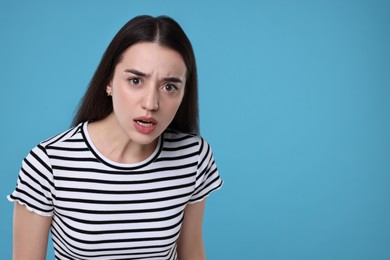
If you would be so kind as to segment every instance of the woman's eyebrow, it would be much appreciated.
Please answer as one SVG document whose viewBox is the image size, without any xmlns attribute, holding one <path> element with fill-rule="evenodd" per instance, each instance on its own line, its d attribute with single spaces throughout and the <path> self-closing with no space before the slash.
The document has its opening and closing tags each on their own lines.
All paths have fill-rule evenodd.
<svg viewBox="0 0 390 260">
<path fill-rule="evenodd" d="M 182 83 L 182 80 L 180 78 L 174 77 L 167 77 L 162 80 L 175 83 Z"/>
<path fill-rule="evenodd" d="M 136 75 L 139 76 L 145 77 L 146 75 L 147 74 L 140 71 L 133 69 L 125 69 L 125 72 L 131 73 Z"/>
<path fill-rule="evenodd" d="M 148 75 L 146 73 L 139 71 L 135 69 L 125 69 L 124 71 L 128 73 L 131 73 L 138 76 L 143 77 L 147 77 Z M 175 83 L 180 83 L 184 82 L 179 78 L 177 77 L 166 77 L 162 79 L 165 81 L 167 81 Z"/>
</svg>

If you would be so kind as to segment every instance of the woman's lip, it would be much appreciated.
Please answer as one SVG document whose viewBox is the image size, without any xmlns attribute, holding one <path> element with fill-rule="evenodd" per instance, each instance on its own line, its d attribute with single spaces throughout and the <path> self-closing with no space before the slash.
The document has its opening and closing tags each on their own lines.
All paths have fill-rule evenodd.
<svg viewBox="0 0 390 260">
<path fill-rule="evenodd" d="M 150 117 L 139 117 L 134 119 L 133 124 L 136 130 L 141 133 L 144 134 L 148 134 L 154 131 L 157 126 L 157 122 L 154 118 Z"/>
</svg>

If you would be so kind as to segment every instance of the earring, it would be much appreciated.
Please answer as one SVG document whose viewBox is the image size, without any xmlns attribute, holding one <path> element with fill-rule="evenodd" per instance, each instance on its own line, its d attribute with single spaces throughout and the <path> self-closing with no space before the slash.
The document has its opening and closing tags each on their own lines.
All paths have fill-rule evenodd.
<svg viewBox="0 0 390 260">
<path fill-rule="evenodd" d="M 111 96 L 112 95 L 111 92 L 107 91 L 107 96 Z"/>
</svg>

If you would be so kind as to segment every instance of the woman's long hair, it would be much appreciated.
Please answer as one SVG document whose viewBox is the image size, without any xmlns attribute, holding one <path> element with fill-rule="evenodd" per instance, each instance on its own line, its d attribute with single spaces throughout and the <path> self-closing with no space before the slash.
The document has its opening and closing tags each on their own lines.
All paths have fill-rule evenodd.
<svg viewBox="0 0 390 260">
<path fill-rule="evenodd" d="M 153 42 L 170 48 L 180 53 L 185 63 L 187 70 L 185 92 L 182 102 L 173 120 L 168 128 L 182 132 L 197 134 L 199 132 L 198 111 L 198 92 L 197 73 L 195 57 L 190 41 L 178 23 L 170 17 L 164 16 L 155 17 L 147 16 L 139 16 L 132 19 L 120 29 L 107 48 L 90 82 L 87 90 L 79 105 L 75 116 L 72 125 L 75 126 L 82 122 L 87 121 L 91 122 L 100 120 L 108 116 L 113 110 L 112 98 L 107 97 L 106 88 L 113 77 L 115 68 L 122 58 L 125 51 L 131 46 L 137 43 L 144 42 Z"/>
</svg>

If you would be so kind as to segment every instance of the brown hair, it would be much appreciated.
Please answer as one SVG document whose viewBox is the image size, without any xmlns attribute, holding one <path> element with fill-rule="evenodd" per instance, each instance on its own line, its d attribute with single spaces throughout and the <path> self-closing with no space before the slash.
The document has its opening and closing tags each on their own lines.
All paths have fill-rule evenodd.
<svg viewBox="0 0 390 260">
<path fill-rule="evenodd" d="M 107 48 L 90 82 L 87 90 L 79 105 L 75 116 L 72 125 L 75 126 L 84 121 L 95 121 L 103 119 L 113 111 L 112 99 L 107 97 L 106 92 L 106 87 L 112 79 L 115 67 L 121 59 L 124 52 L 131 46 L 140 42 L 153 42 L 170 48 L 180 53 L 186 65 L 187 73 L 185 92 L 182 102 L 173 120 L 168 128 L 179 131 L 189 133 L 199 133 L 198 110 L 198 100 L 197 73 L 195 57 L 190 41 L 178 23 L 170 17 L 164 16 L 155 17 L 147 16 L 139 16 L 132 19 L 123 26 L 115 36 Z"/>
</svg>

